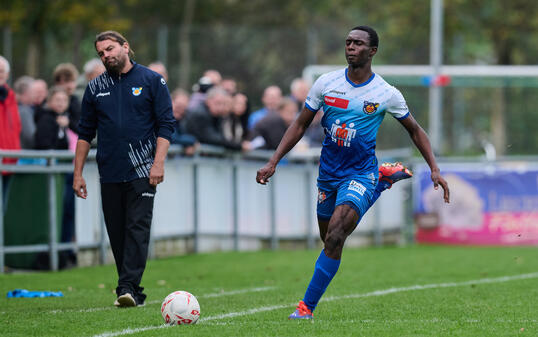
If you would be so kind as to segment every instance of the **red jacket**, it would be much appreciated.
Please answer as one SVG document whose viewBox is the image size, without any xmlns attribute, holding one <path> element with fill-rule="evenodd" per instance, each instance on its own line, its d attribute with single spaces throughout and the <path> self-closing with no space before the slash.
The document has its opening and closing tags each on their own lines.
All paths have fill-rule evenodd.
<svg viewBox="0 0 538 337">
<path fill-rule="evenodd" d="M 6 99 L 4 101 L 0 101 L 0 150 L 21 150 L 20 141 L 21 123 L 14 91 L 6 85 L 8 92 Z M 3 158 L 2 163 L 16 163 L 18 159 L 14 158 Z"/>
</svg>

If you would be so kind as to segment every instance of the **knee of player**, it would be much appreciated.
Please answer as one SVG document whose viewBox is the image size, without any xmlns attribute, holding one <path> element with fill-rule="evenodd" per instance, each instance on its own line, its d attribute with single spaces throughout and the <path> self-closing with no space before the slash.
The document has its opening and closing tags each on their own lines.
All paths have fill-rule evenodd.
<svg viewBox="0 0 538 337">
<path fill-rule="evenodd" d="M 330 230 L 326 235 L 324 240 L 325 246 L 326 249 L 331 250 L 342 248 L 344 244 L 346 238 L 345 234 L 343 230 Z"/>
</svg>

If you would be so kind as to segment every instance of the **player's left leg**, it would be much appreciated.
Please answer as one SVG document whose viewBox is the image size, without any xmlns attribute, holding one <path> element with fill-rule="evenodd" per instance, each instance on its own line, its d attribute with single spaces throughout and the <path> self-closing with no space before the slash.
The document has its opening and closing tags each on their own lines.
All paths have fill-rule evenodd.
<svg viewBox="0 0 538 337">
<path fill-rule="evenodd" d="M 124 243 L 125 239 L 125 205 L 123 195 L 122 183 L 101 183 L 101 195 L 102 207 L 106 228 L 108 235 L 115 262 L 119 280 L 122 274 Z M 118 282 L 116 293 L 118 297 L 122 294 L 121 284 Z M 117 299 L 114 303 L 115 306 L 121 306 Z"/>
<path fill-rule="evenodd" d="M 132 297 L 136 300 L 136 305 L 143 305 L 146 297 L 140 284 L 145 269 L 148 251 L 151 224 L 153 212 L 154 198 L 156 191 L 156 187 L 149 184 L 149 179 L 145 178 L 135 180 L 129 183 L 129 189 L 126 193 L 126 202 L 127 206 L 126 215 L 126 227 L 124 251 L 124 258 L 122 268 L 122 274 L 120 277 L 119 283 L 131 292 Z"/>
<path fill-rule="evenodd" d="M 338 270 L 340 262 L 343 246 L 346 239 L 354 230 L 359 220 L 359 216 L 352 206 L 344 204 L 336 207 L 335 210 L 328 223 L 327 230 L 324 240 L 325 245 L 316 262 L 313 276 L 307 288 L 303 301 L 300 301 L 295 312 L 290 315 L 288 319 L 312 319 L 314 311 L 322 295 Z M 324 221 L 320 222 L 320 230 Z"/>
</svg>

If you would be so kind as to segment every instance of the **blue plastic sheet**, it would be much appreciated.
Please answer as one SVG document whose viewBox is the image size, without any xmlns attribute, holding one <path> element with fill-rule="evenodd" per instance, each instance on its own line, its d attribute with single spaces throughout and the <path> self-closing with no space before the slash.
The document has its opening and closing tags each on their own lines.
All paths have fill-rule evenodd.
<svg viewBox="0 0 538 337">
<path fill-rule="evenodd" d="M 57 292 L 47 291 L 29 291 L 25 289 L 14 289 L 16 290 L 9 291 L 7 294 L 7 298 L 34 298 L 55 297 L 63 297 L 63 293 L 61 291 Z"/>
</svg>

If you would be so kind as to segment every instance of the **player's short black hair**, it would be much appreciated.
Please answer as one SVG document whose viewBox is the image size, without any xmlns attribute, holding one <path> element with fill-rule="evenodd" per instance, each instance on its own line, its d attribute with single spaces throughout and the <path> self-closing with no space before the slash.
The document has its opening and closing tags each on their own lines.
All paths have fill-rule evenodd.
<svg viewBox="0 0 538 337">
<path fill-rule="evenodd" d="M 372 28 L 368 26 L 357 26 L 353 28 L 352 27 L 351 31 L 356 30 L 361 30 L 366 32 L 369 34 L 370 46 L 373 46 L 378 47 L 379 43 L 379 40 L 377 32 Z"/>
</svg>

